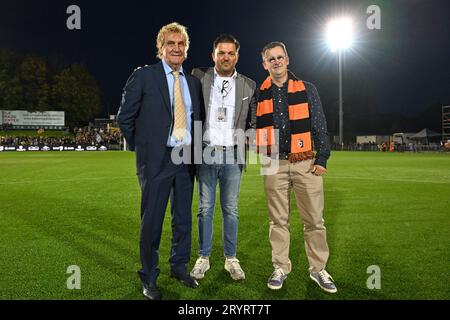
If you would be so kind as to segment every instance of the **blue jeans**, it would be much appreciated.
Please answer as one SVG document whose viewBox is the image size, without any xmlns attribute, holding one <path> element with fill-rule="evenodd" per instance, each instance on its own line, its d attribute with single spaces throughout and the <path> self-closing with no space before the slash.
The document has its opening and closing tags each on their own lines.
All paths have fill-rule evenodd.
<svg viewBox="0 0 450 320">
<path fill-rule="evenodd" d="M 233 164 L 202 164 L 197 166 L 197 173 L 199 189 L 199 211 L 198 218 L 199 240 L 199 256 L 210 256 L 212 244 L 213 228 L 213 217 L 216 200 L 216 190 L 217 182 L 219 182 L 220 194 L 220 202 L 223 219 L 222 239 L 224 254 L 228 257 L 232 257 L 236 256 L 238 225 L 238 199 L 242 170 L 242 165 L 235 163 Z"/>
</svg>

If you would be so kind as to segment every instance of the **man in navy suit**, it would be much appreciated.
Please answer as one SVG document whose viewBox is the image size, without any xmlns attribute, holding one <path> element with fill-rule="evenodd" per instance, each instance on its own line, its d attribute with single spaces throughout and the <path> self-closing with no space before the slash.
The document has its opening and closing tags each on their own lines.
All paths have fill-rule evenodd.
<svg viewBox="0 0 450 320">
<path fill-rule="evenodd" d="M 169 261 L 171 276 L 180 281 L 187 287 L 194 288 L 198 286 L 197 281 L 188 275 L 186 268 L 190 258 L 192 214 L 191 208 L 194 179 L 194 164 L 172 162 L 172 154 L 185 152 L 190 153 L 193 142 L 194 121 L 201 121 L 202 100 L 201 87 L 199 80 L 183 70 L 182 64 L 186 58 L 189 45 L 189 37 L 185 27 L 177 23 L 171 23 L 161 28 L 157 38 L 158 57 L 162 61 L 156 64 L 136 69 L 127 82 L 118 114 L 118 122 L 131 151 L 136 151 L 136 160 L 137 174 L 141 189 L 141 219 L 140 252 L 142 269 L 138 272 L 143 285 L 143 295 L 150 300 L 159 300 L 163 296 L 155 283 L 160 272 L 158 267 L 160 242 L 163 223 L 169 195 L 171 202 L 172 228 L 172 249 Z"/>
</svg>

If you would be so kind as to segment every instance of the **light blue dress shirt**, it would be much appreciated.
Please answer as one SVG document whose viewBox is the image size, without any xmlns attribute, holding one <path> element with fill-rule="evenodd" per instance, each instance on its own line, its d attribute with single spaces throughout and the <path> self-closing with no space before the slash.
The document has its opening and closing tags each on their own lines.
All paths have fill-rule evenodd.
<svg viewBox="0 0 450 320">
<path fill-rule="evenodd" d="M 182 66 L 181 66 L 179 71 L 180 73 L 180 81 L 183 99 L 185 105 L 187 118 L 186 121 L 186 132 L 183 140 L 178 142 L 174 138 L 172 135 L 169 135 L 167 142 L 167 146 L 172 147 L 183 145 L 187 145 L 191 144 L 192 139 L 191 134 L 192 123 L 191 119 L 192 111 L 192 102 L 188 85 Z M 173 120 L 174 106 L 174 81 L 175 79 L 172 73 L 173 70 L 163 59 L 162 62 L 166 76 L 169 90 L 172 118 Z M 172 126 L 169 133 L 172 133 L 173 121 L 172 122 Z"/>
</svg>

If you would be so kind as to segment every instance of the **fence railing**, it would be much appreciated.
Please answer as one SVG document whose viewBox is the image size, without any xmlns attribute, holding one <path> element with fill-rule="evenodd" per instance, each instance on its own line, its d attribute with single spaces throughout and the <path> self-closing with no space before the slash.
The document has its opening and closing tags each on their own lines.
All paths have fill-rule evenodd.
<svg viewBox="0 0 450 320">
<path fill-rule="evenodd" d="M 340 151 L 384 151 L 389 152 L 389 145 L 384 148 L 374 144 L 346 144 L 342 145 L 336 144 L 331 144 L 331 150 Z M 425 152 L 429 151 L 432 152 L 445 151 L 441 145 L 435 144 L 428 145 L 396 145 L 393 151 L 400 152 Z"/>
</svg>

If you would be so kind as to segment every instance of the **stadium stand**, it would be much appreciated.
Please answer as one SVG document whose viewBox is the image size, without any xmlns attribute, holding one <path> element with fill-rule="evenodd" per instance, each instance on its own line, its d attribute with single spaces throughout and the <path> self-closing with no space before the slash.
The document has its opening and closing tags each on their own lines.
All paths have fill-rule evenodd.
<svg viewBox="0 0 450 320">
<path fill-rule="evenodd" d="M 92 146 L 99 147 L 104 146 L 109 150 L 121 150 L 122 136 L 120 130 L 111 130 L 107 131 L 101 128 L 85 127 L 83 128 L 74 128 L 73 133 L 62 136 L 41 135 L 15 136 L 7 131 L 2 133 L 0 137 L 0 146 L 17 148 L 22 147 L 22 148 L 39 147 L 39 149 L 46 147 L 54 148 L 55 147 L 76 147 L 80 146 L 84 148 Z"/>
</svg>

